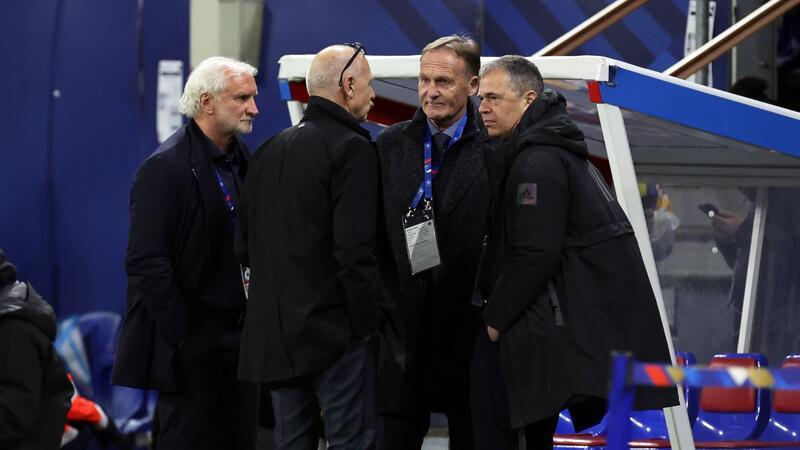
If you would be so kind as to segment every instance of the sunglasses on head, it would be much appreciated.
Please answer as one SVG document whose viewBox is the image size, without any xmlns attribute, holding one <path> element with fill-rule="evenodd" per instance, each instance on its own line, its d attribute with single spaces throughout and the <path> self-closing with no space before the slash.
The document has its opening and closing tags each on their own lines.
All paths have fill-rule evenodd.
<svg viewBox="0 0 800 450">
<path fill-rule="evenodd" d="M 340 88 L 343 84 L 343 76 L 345 72 L 352 64 L 358 55 L 362 52 L 366 55 L 366 51 L 364 46 L 360 43 L 357 42 L 353 43 L 348 43 L 342 44 L 354 48 L 355 52 L 345 65 L 340 74 L 339 83 Z"/>
</svg>

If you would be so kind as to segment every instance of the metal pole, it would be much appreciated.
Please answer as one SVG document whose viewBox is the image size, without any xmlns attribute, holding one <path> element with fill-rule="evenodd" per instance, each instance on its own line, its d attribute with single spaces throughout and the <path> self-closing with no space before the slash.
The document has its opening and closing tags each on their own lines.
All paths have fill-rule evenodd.
<svg viewBox="0 0 800 450">
<path fill-rule="evenodd" d="M 626 353 L 612 355 L 612 370 L 610 391 L 608 402 L 609 406 L 607 436 L 609 450 L 627 450 L 630 434 L 629 418 L 632 410 L 634 387 L 628 384 L 628 374 L 634 361 L 630 354 Z"/>
<path fill-rule="evenodd" d="M 709 41 L 709 29 L 708 25 L 709 19 L 709 0 L 695 0 L 695 23 L 696 49 L 702 47 L 705 43 Z M 702 85 L 708 85 L 708 71 L 707 66 L 704 66 L 698 70 L 695 78 L 695 82 Z"/>
<path fill-rule="evenodd" d="M 737 352 L 742 353 L 749 352 L 751 343 L 753 320 L 756 307 L 759 276 L 768 205 L 769 187 L 759 187 L 757 193 L 754 209 L 753 221 L 744 294 L 738 342 L 737 347 Z"/>
<path fill-rule="evenodd" d="M 600 102 L 597 108 L 618 202 L 626 214 L 633 227 L 656 301 L 671 358 L 672 365 L 676 363 L 675 353 L 662 293 L 640 197 L 629 143 L 622 113 L 619 107 Z M 679 406 L 664 408 L 665 419 L 670 437 L 671 449 L 676 450 L 695 450 L 685 401 L 682 390 L 676 388 L 680 403 Z"/>
<path fill-rule="evenodd" d="M 665 74 L 684 79 L 693 74 L 727 51 L 795 6 L 800 4 L 800 0 L 771 0 L 727 29 L 680 61 L 664 71 Z"/>
<path fill-rule="evenodd" d="M 578 47 L 641 6 L 649 0 L 617 0 L 543 48 L 532 56 L 565 56 Z"/>
<path fill-rule="evenodd" d="M 294 101 L 288 101 L 287 105 L 290 117 L 290 120 L 293 126 L 298 124 L 303 117 L 304 113 L 304 108 L 302 102 L 292 100 Z"/>
</svg>

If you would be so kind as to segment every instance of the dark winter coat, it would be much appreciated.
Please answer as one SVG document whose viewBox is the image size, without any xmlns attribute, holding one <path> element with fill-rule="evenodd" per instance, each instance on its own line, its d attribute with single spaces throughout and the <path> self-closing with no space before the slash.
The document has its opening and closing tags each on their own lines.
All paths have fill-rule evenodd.
<svg viewBox="0 0 800 450">
<path fill-rule="evenodd" d="M 483 313 L 484 321 L 500 331 L 500 362 L 507 390 L 512 426 L 518 427 L 556 414 L 571 401 L 585 396 L 607 398 L 611 350 L 631 350 L 638 360 L 669 362 L 668 347 L 654 297 L 631 226 L 597 169 L 589 162 L 583 135 L 568 117 L 564 97 L 549 90 L 533 102 L 510 137 L 502 143 L 496 155 L 500 164 L 499 177 L 494 175 L 496 215 L 491 236 L 485 278 L 480 282 L 489 298 Z M 656 408 L 678 403 L 674 390 L 639 397 L 638 407 Z M 581 409 L 579 404 L 570 404 L 578 429 L 600 420 L 603 410 Z"/>
<path fill-rule="evenodd" d="M 251 285 L 241 349 L 239 372 L 241 378 L 254 382 L 273 383 L 292 379 L 325 369 L 340 358 L 349 342 L 375 332 L 378 326 L 378 292 L 376 264 L 373 254 L 376 230 L 378 189 L 376 153 L 368 132 L 343 108 L 327 99 L 312 96 L 301 123 L 283 131 L 257 150 L 243 191 L 237 248 L 240 259 L 251 267 Z"/>
<path fill-rule="evenodd" d="M 50 306 L 26 283 L 17 282 L 4 286 L 0 285 L 0 448 L 14 450 L 51 450 L 59 447 L 73 390 L 53 345 L 56 334 L 55 314 Z"/>
<path fill-rule="evenodd" d="M 462 137 L 447 150 L 441 171 L 433 181 L 433 199 L 437 237 L 442 265 L 412 277 L 410 270 L 401 218 L 407 211 L 423 179 L 423 149 L 428 120 L 420 108 L 411 120 L 391 126 L 378 136 L 377 143 L 384 198 L 384 225 L 388 236 L 391 261 L 396 268 L 393 293 L 399 312 L 404 334 L 405 369 L 393 364 L 381 364 L 379 368 L 380 408 L 386 412 L 403 412 L 424 408 L 439 410 L 468 402 L 469 363 L 476 333 L 480 325 L 478 308 L 471 305 L 471 298 L 482 241 L 486 231 L 489 198 L 488 177 L 485 165 L 486 135 L 476 108 L 470 103 L 467 109 L 467 120 Z M 418 365 L 427 368 L 426 379 L 418 379 Z M 437 182 L 445 170 L 449 171 L 444 188 Z"/>
<path fill-rule="evenodd" d="M 130 203 L 131 220 L 126 258 L 127 286 L 127 305 L 118 344 L 112 382 L 118 385 L 172 392 L 196 383 L 213 383 L 219 369 L 220 355 L 238 345 L 238 330 L 233 343 L 225 328 L 230 317 L 235 321 L 244 309 L 244 297 L 238 263 L 232 248 L 234 227 L 222 193 L 208 148 L 212 143 L 192 119 L 166 140 L 139 168 L 131 190 Z M 205 313 L 209 302 L 207 285 L 212 276 L 229 278 L 236 285 L 235 298 L 225 300 L 236 305 L 231 311 L 216 315 Z M 245 145 L 236 137 L 236 149 L 242 166 L 245 170 L 248 156 Z M 179 358 L 185 367 L 179 370 Z"/>
</svg>

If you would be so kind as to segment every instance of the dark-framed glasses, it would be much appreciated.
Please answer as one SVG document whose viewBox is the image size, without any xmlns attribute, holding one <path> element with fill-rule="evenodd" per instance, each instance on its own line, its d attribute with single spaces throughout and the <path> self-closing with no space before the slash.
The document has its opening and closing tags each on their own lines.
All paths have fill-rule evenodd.
<svg viewBox="0 0 800 450">
<path fill-rule="evenodd" d="M 343 77 L 344 73 L 352 64 L 358 55 L 362 52 L 366 55 L 366 51 L 364 46 L 358 42 L 352 43 L 346 43 L 342 45 L 351 47 L 355 49 L 355 52 L 345 65 L 340 74 L 339 83 L 340 88 L 343 84 Z"/>
</svg>

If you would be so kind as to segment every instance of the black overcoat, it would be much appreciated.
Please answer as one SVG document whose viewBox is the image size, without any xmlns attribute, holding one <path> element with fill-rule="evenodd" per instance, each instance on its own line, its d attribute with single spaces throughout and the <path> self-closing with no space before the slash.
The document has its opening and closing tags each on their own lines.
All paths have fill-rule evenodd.
<svg viewBox="0 0 800 450">
<path fill-rule="evenodd" d="M 411 276 L 401 218 L 406 213 L 423 178 L 423 149 L 428 119 L 420 108 L 411 120 L 391 126 L 378 136 L 377 143 L 383 192 L 384 224 L 390 246 L 389 256 L 396 270 L 394 283 L 390 282 L 399 313 L 404 339 L 405 368 L 393 365 L 390 357 L 379 368 L 379 408 L 386 412 L 409 412 L 424 407 L 432 407 L 435 411 L 450 405 L 462 405 L 469 391 L 469 365 L 476 332 L 480 324 L 478 309 L 471 305 L 471 294 L 475 280 L 482 241 L 486 231 L 489 199 L 488 178 L 485 162 L 486 135 L 474 104 L 470 102 L 467 108 L 467 120 L 462 137 L 446 151 L 456 158 L 449 170 L 448 182 L 440 191 L 434 178 L 434 208 L 439 249 L 442 264 L 426 273 Z M 428 333 L 425 365 L 429 374 L 437 378 L 436 387 L 432 389 L 429 380 L 416 379 L 419 345 L 420 333 Z M 428 404 L 421 407 L 420 400 Z"/>
<path fill-rule="evenodd" d="M 178 390 L 177 355 L 179 347 L 191 336 L 197 336 L 199 300 L 209 275 L 209 262 L 224 257 L 230 259 L 229 276 L 239 278 L 239 269 L 233 255 L 219 255 L 217 250 L 221 239 L 231 239 L 233 225 L 215 174 L 215 166 L 204 147 L 211 144 L 194 121 L 190 120 L 163 143 L 138 169 L 130 194 L 130 229 L 125 263 L 128 278 L 126 310 L 118 343 L 112 380 L 113 384 L 163 391 Z M 248 155 L 245 144 L 236 137 L 241 164 L 246 166 Z M 196 374 L 201 378 L 210 374 Z"/>
<path fill-rule="evenodd" d="M 301 123 L 285 130 L 260 147 L 254 156 L 242 196 L 236 247 L 241 261 L 251 267 L 251 284 L 240 356 L 239 376 L 244 380 L 274 384 L 325 369 L 342 356 L 348 342 L 375 332 L 378 326 L 378 293 L 376 261 L 373 255 L 376 231 L 378 191 L 377 157 L 368 132 L 342 107 L 324 98 L 311 96 Z"/>
<path fill-rule="evenodd" d="M 519 427 L 555 414 L 578 396 L 607 398 L 611 350 L 632 351 L 638 360 L 669 362 L 668 347 L 655 300 L 631 226 L 600 174 L 589 161 L 583 135 L 568 117 L 563 96 L 548 90 L 533 102 L 509 139 L 502 143 L 496 155 L 501 166 L 500 177 L 491 177 L 497 188 L 495 221 L 492 228 L 485 280 L 480 283 L 491 294 L 483 313 L 484 321 L 500 331 L 500 362 L 507 390 L 512 426 Z M 653 408 L 677 404 L 676 391 L 650 392 L 639 397 L 638 407 Z M 581 409 L 579 404 L 570 404 L 577 427 L 581 428 L 599 420 L 604 411 Z"/>
</svg>

